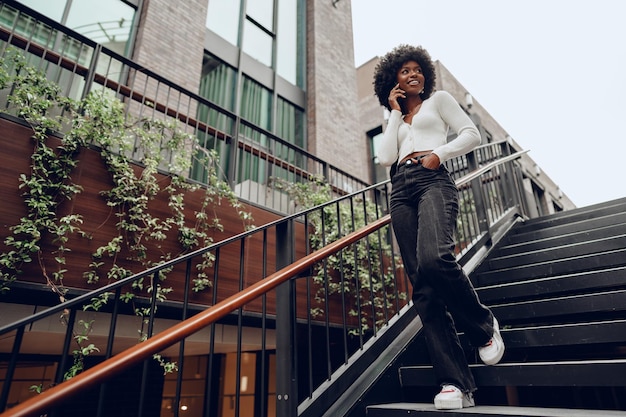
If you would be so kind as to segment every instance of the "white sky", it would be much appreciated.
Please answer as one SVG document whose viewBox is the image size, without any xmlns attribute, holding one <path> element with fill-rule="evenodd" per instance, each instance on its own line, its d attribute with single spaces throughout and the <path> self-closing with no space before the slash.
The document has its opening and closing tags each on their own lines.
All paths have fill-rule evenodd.
<svg viewBox="0 0 626 417">
<path fill-rule="evenodd" d="M 355 64 L 359 66 L 373 57 L 383 55 L 397 45 L 403 43 L 423 45 L 433 58 L 440 60 L 474 97 L 523 148 L 530 150 L 530 155 L 539 165 L 579 207 L 619 198 L 626 197 L 626 136 L 624 125 L 626 116 L 626 0 L 352 0 Z"/>
</svg>

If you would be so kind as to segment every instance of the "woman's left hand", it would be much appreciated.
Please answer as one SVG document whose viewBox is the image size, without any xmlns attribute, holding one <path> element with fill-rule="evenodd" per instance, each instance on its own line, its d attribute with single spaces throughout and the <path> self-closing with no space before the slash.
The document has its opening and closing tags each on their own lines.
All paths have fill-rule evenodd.
<svg viewBox="0 0 626 417">
<path fill-rule="evenodd" d="M 441 163 L 439 158 L 436 154 L 432 153 L 420 159 L 421 164 L 426 168 L 434 170 L 438 169 Z"/>
</svg>

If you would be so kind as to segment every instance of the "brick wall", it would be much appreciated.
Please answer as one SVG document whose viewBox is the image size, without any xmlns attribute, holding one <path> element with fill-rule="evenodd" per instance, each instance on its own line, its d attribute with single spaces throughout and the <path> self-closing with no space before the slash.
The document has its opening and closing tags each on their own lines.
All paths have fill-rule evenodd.
<svg viewBox="0 0 626 417">
<path fill-rule="evenodd" d="M 358 124 L 358 104 L 356 74 L 354 60 L 351 9 L 350 1 L 340 1 L 334 7 L 331 1 L 307 1 L 307 31 L 308 97 L 308 128 L 309 150 L 324 160 L 365 181 L 369 181 L 368 143 Z"/>
<path fill-rule="evenodd" d="M 139 26 L 133 59 L 147 68 L 185 88 L 194 92 L 198 91 L 204 46 L 206 17 L 208 4 L 208 0 L 188 0 L 182 1 L 160 0 L 146 0 L 144 5 Z"/>
</svg>

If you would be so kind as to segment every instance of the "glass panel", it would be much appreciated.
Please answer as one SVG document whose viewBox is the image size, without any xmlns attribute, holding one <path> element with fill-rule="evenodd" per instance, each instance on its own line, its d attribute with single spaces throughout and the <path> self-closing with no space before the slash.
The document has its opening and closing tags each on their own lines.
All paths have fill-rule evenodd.
<svg viewBox="0 0 626 417">
<path fill-rule="evenodd" d="M 176 416 L 195 417 L 200 417 L 204 416 L 204 398 L 207 380 L 207 356 L 185 356 L 184 367 L 177 372 L 169 373 L 165 374 L 164 379 L 160 417 L 172 417 Z M 180 402 L 178 405 L 178 410 L 173 409 L 176 405 L 176 390 L 179 376 L 181 378 L 181 383 Z M 169 361 L 176 361 L 176 358 L 168 358 Z"/>
<path fill-rule="evenodd" d="M 267 29 L 268 31 L 273 32 L 273 6 L 274 0 L 254 0 L 247 2 L 247 15 L 254 19 L 257 22 Z"/>
<path fill-rule="evenodd" d="M 304 141 L 305 121 L 304 112 L 282 98 L 278 96 L 277 109 L 277 118 L 276 135 L 283 139 L 292 143 L 301 148 L 306 149 Z"/>
<path fill-rule="evenodd" d="M 203 61 L 202 73 L 200 82 L 199 95 L 231 111 L 234 111 L 236 71 L 226 64 L 209 54 L 205 54 Z"/>
<path fill-rule="evenodd" d="M 268 384 L 266 404 L 268 405 L 267 416 L 270 417 L 276 417 L 276 372 L 272 370 L 277 369 L 276 360 L 276 354 L 269 354 L 269 364 L 268 369 L 270 370 Z"/>
<path fill-rule="evenodd" d="M 278 96 L 276 122 L 276 135 L 282 139 L 291 143 L 301 148 L 305 149 L 304 137 L 305 125 L 305 119 L 304 112 L 280 97 Z M 289 146 L 278 143 L 274 145 L 274 155 L 282 161 L 294 166 L 301 168 L 306 168 L 306 157 L 299 151 Z M 302 179 L 297 175 L 295 170 L 274 164 L 271 168 L 271 177 L 278 177 L 291 182 L 297 182 Z"/>
<path fill-rule="evenodd" d="M 102 0 L 95 2 L 91 0 L 73 0 L 69 14 L 65 25 L 81 34 L 122 55 L 126 55 L 127 51 L 127 44 L 133 23 L 135 9 L 119 0 Z"/>
<path fill-rule="evenodd" d="M 372 137 L 372 151 L 373 159 L 374 163 L 378 163 L 378 156 L 377 158 L 378 150 L 379 148 L 383 138 L 383 133 L 381 132 Z"/>
<path fill-rule="evenodd" d="M 210 55 L 204 54 L 202 74 L 200 82 L 199 95 L 220 106 L 230 111 L 234 111 L 236 73 L 234 69 Z M 224 141 L 206 132 L 198 131 L 197 135 L 201 148 L 194 159 L 191 175 L 193 179 L 202 182 L 206 182 L 208 173 L 206 169 L 206 154 L 203 149 L 217 150 L 220 163 L 220 174 L 224 175 L 228 172 L 230 157 L 229 159 L 230 146 Z M 229 116 L 202 104 L 198 104 L 197 119 L 218 131 L 230 133 L 232 124 L 232 120 Z"/>
<path fill-rule="evenodd" d="M 297 17 L 297 2 L 292 0 L 287 1 L 283 0 L 279 4 L 277 39 L 277 60 L 276 67 L 277 73 L 288 81 L 295 85 L 297 84 L 296 74 L 298 53 L 297 48 L 297 29 L 299 21 Z"/>
<path fill-rule="evenodd" d="M 16 363 L 15 373 L 8 394 L 8 406 L 11 407 L 21 403 L 33 397 L 33 392 L 29 387 L 36 386 L 40 386 L 44 389 L 53 385 L 56 371 L 59 363 L 42 360 L 34 361 L 36 360 L 29 361 L 23 360 Z M 0 363 L 0 369 L 6 370 L 8 366 L 8 362 L 4 361 Z M 2 382 L 7 377 L 3 371 L 0 375 Z"/>
<path fill-rule="evenodd" d="M 21 13 L 16 9 L 3 3 L 0 7 L 0 25 L 30 40 L 30 41 L 46 47 L 51 48 L 57 38 L 57 31 L 50 26 L 46 25 L 23 13 Z"/>
<path fill-rule="evenodd" d="M 70 60 L 75 61 L 84 66 L 88 66 L 94 49 L 79 41 L 64 35 L 57 30 L 3 3 L 0 9 L 0 25 L 12 30 L 17 34 L 42 47 L 53 50 L 59 55 Z M 28 63 L 39 70 L 45 72 L 48 79 L 56 83 L 61 87 L 63 94 L 73 98 L 79 98 L 82 94 L 85 85 L 84 78 L 65 68 L 52 60 L 46 60 L 35 54 L 25 53 Z"/>
<path fill-rule="evenodd" d="M 377 151 L 380 146 L 383 136 L 382 130 L 380 131 L 371 138 L 371 151 L 373 167 L 372 171 L 373 175 L 372 182 L 375 183 L 381 182 L 387 178 L 387 169 L 383 166 L 378 163 Z"/>
<path fill-rule="evenodd" d="M 270 91 L 254 81 L 250 78 L 244 77 L 243 82 L 240 113 L 242 117 L 266 130 L 271 130 L 271 108 L 272 96 Z"/>
<path fill-rule="evenodd" d="M 238 37 L 240 14 L 240 0 L 209 0 L 206 24 L 207 28 L 234 45 L 238 46 Z"/>
<path fill-rule="evenodd" d="M 237 184 L 250 179 L 258 184 L 265 184 L 269 174 L 266 160 L 270 152 L 268 139 L 267 135 L 261 133 L 250 127 L 242 125 L 239 140 L 244 145 L 238 159 Z M 271 130 L 271 105 L 272 99 L 271 92 L 252 80 L 244 77 L 242 89 L 241 106 L 240 113 L 243 118 L 266 130 Z"/>
<path fill-rule="evenodd" d="M 243 352 L 238 363 L 236 353 L 228 353 L 224 355 L 221 378 L 222 384 L 220 395 L 220 405 L 218 415 L 221 417 L 228 417 L 235 416 L 235 401 L 239 399 L 239 415 L 244 416 L 252 416 L 255 414 L 254 409 L 254 398 L 256 390 L 256 353 L 247 353 Z M 238 368 L 240 368 L 239 374 L 235 373 Z M 239 392 L 237 392 L 237 384 L 239 384 Z"/>
<path fill-rule="evenodd" d="M 67 0 L 48 0 L 44 1 L 40 0 L 20 0 L 21 3 L 56 21 L 60 23 L 62 18 L 63 13 Z"/>
<path fill-rule="evenodd" d="M 269 67 L 272 67 L 272 37 L 250 21 L 246 20 L 244 24 L 244 32 L 243 49 L 246 53 L 259 61 Z"/>
</svg>

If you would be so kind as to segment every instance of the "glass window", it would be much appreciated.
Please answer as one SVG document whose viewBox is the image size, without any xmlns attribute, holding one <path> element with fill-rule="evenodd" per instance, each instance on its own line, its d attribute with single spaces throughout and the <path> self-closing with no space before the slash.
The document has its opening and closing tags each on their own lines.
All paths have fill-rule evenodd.
<svg viewBox="0 0 626 417">
<path fill-rule="evenodd" d="M 200 82 L 199 95 L 231 111 L 234 111 L 236 71 L 231 67 L 209 54 L 205 54 L 203 61 L 202 73 Z"/>
<path fill-rule="evenodd" d="M 57 31 L 50 26 L 46 25 L 31 17 L 6 4 L 0 4 L 0 25 L 30 40 L 31 41 L 49 48 L 52 48 L 57 38 Z"/>
<path fill-rule="evenodd" d="M 240 15 L 240 0 L 209 0 L 206 22 L 207 28 L 234 45 L 238 45 L 238 34 Z"/>
<path fill-rule="evenodd" d="M 278 96 L 276 110 L 276 125 L 275 132 L 278 137 L 299 147 L 305 150 L 305 113 L 289 102 Z M 306 159 L 304 155 L 287 145 L 277 142 L 273 148 L 274 155 L 282 161 L 290 165 L 294 165 L 301 168 L 306 168 Z M 271 175 L 289 181 L 296 182 L 302 179 L 294 170 L 278 165 L 273 165 Z"/>
<path fill-rule="evenodd" d="M 372 179 L 372 183 L 377 183 L 383 181 L 387 178 L 387 169 L 383 166 L 378 163 L 378 159 L 377 154 L 383 137 L 382 126 L 368 133 L 370 144 L 370 148 L 372 163 L 371 171 Z"/>
<path fill-rule="evenodd" d="M 266 160 L 271 145 L 268 136 L 249 126 L 240 125 L 240 140 L 247 148 L 254 148 L 255 152 L 243 151 L 239 153 L 236 182 L 241 183 L 249 179 L 258 184 L 264 184 L 270 174 L 270 168 Z M 242 87 L 241 106 L 240 113 L 242 117 L 260 128 L 267 130 L 271 130 L 271 115 L 272 97 L 271 92 L 250 78 L 244 77 Z"/>
<path fill-rule="evenodd" d="M 294 85 L 304 89 L 306 80 L 305 75 L 306 66 L 305 45 L 305 20 L 306 0 L 247 0 L 246 5 L 246 14 L 241 9 L 241 0 L 209 0 L 206 24 L 209 29 L 232 44 L 239 47 L 248 55 L 265 65 L 276 70 L 277 74 Z M 239 29 L 242 24 L 243 29 L 239 40 Z"/>
<path fill-rule="evenodd" d="M 289 142 L 292 143 L 301 148 L 306 149 L 304 141 L 305 121 L 305 117 L 304 112 L 280 97 L 278 97 L 277 106 L 277 115 L 276 117 L 277 123 L 275 131 L 276 135 Z"/>
<path fill-rule="evenodd" d="M 102 0 L 95 2 L 91 0 L 49 0 L 45 1 L 37 0 L 24 0 L 22 3 L 94 41 L 122 55 L 128 56 L 130 46 L 128 41 L 134 24 L 135 8 L 119 0 Z M 65 13 L 67 17 L 64 22 L 63 17 Z"/>
<path fill-rule="evenodd" d="M 256 59 L 268 67 L 272 67 L 272 45 L 273 37 L 267 33 L 250 21 L 246 19 L 244 26 L 244 36 L 242 48 L 244 52 Z"/>
<path fill-rule="evenodd" d="M 298 65 L 298 30 L 297 1 L 281 1 L 279 5 L 278 17 L 277 40 L 277 60 L 276 67 L 277 73 L 291 83 L 303 87 L 297 81 L 296 73 Z"/>
<path fill-rule="evenodd" d="M 202 72 L 200 82 L 199 95 L 216 104 L 233 112 L 235 105 L 236 70 L 209 54 L 204 54 Z M 200 146 L 205 149 L 217 150 L 221 167 L 220 174 L 224 175 L 228 172 L 230 159 L 230 145 L 224 140 L 216 138 L 212 133 L 198 130 L 197 135 Z M 221 132 L 231 133 L 233 120 L 229 116 L 202 104 L 198 104 L 197 120 Z M 194 159 L 191 174 L 192 178 L 201 182 L 205 182 L 209 176 L 206 167 L 206 154 L 201 148 Z"/>
<path fill-rule="evenodd" d="M 89 0 L 73 0 L 65 24 L 68 27 L 102 45 L 122 55 L 128 54 L 127 45 L 133 25 L 135 9 L 119 0 L 100 0 L 96 2 Z"/>
<path fill-rule="evenodd" d="M 272 95 L 270 91 L 248 77 L 244 77 L 243 81 L 241 103 L 240 115 L 247 120 L 264 129 L 271 130 L 271 111 Z"/>
<path fill-rule="evenodd" d="M 376 132 L 372 137 L 372 149 L 371 147 L 372 153 L 372 158 L 374 163 L 378 163 L 378 160 L 377 153 L 383 138 L 383 133 L 381 132 Z"/>
<path fill-rule="evenodd" d="M 269 31 L 272 32 L 274 31 L 273 26 L 273 6 L 274 0 L 254 0 L 247 2 L 247 15 L 253 19 Z M 292 2 L 291 0 L 288 2 Z"/>
<path fill-rule="evenodd" d="M 44 1 L 38 0 L 19 0 L 22 4 L 35 10 L 51 19 L 56 21 L 60 23 L 62 18 L 66 3 L 67 0 L 48 0 Z"/>
</svg>

